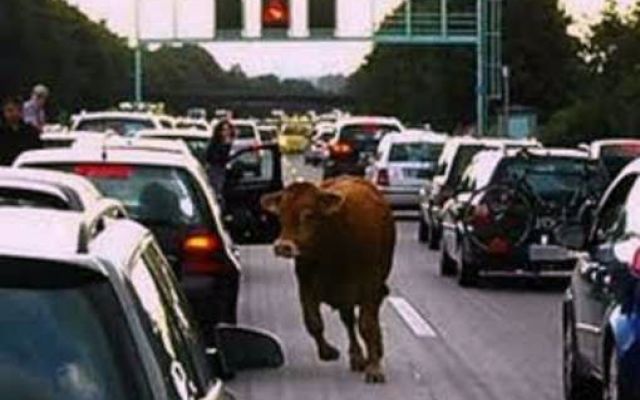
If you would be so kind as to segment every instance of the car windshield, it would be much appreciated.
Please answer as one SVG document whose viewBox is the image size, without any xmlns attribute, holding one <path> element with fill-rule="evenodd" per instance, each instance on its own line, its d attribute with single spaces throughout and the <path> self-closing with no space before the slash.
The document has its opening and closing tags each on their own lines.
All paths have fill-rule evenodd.
<svg viewBox="0 0 640 400">
<path fill-rule="evenodd" d="M 236 138 L 242 140 L 255 140 L 256 136 L 255 132 L 254 127 L 250 125 L 237 124 L 235 125 L 236 133 Z"/>
<path fill-rule="evenodd" d="M 2 259 L 0 263 L 2 279 L 0 285 L 0 318 L 2 325 L 0 332 L 0 390 L 3 398 L 12 399 L 80 400 L 99 399 L 137 399 L 150 398 L 138 371 L 141 365 L 133 346 L 133 341 L 114 293 L 106 280 L 72 276 L 52 263 L 42 264 L 28 261 Z M 22 269 L 26 273 L 22 277 L 8 276 L 10 270 Z M 44 268 L 52 271 L 42 273 L 36 270 Z M 42 279 L 35 280 L 36 275 Z"/>
<path fill-rule="evenodd" d="M 204 199 L 196 189 L 195 185 L 187 172 L 179 168 L 169 167 L 116 164 L 78 164 L 74 165 L 53 166 L 54 168 L 84 176 L 94 183 L 103 195 L 119 200 L 125 205 L 132 218 L 151 226 L 169 227 L 199 226 L 205 223 L 207 214 Z"/>
<path fill-rule="evenodd" d="M 362 152 L 372 153 L 376 151 L 378 144 L 382 137 L 388 133 L 395 132 L 399 132 L 399 128 L 394 125 L 390 125 L 371 123 L 373 124 L 353 124 L 342 127 L 339 134 L 340 141 L 349 143 L 353 146 L 355 150 Z"/>
<path fill-rule="evenodd" d="M 628 163 L 637 158 L 640 157 L 640 142 L 630 142 L 624 144 L 606 145 L 602 146 L 601 151 L 600 158 L 613 179 Z"/>
<path fill-rule="evenodd" d="M 76 128 L 76 130 L 83 131 L 105 132 L 111 130 L 122 136 L 129 137 L 135 136 L 141 130 L 156 128 L 151 120 L 124 118 L 101 118 L 99 119 L 89 119 L 81 121 Z"/>
<path fill-rule="evenodd" d="M 430 162 L 436 162 L 438 159 L 443 149 L 443 144 L 439 144 L 427 142 L 415 142 L 411 143 L 396 143 L 391 146 L 389 157 L 389 162 L 417 162 L 421 163 Z"/>
<path fill-rule="evenodd" d="M 603 185 L 602 172 L 595 162 L 580 158 L 558 157 L 518 157 L 504 161 L 497 169 L 495 179 L 501 182 L 509 182 L 522 179 L 535 194 L 546 200 L 566 201 L 578 191 L 585 189 L 592 191 L 600 191 Z"/>
</svg>

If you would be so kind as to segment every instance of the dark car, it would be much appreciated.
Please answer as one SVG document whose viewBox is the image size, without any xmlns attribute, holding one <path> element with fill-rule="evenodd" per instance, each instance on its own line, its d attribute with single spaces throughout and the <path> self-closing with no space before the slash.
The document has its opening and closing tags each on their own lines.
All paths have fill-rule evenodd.
<svg viewBox="0 0 640 400">
<path fill-rule="evenodd" d="M 244 366 L 274 367 L 281 365 L 283 358 L 277 342 L 268 336 L 245 328 L 222 327 L 208 337 L 202 337 L 168 263 L 150 232 L 135 222 L 115 217 L 108 204 L 98 204 L 84 213 L 44 209 L 3 207 L 0 211 L 0 228 L 6 232 L 9 228 L 13 234 L 0 237 L 0 346 L 0 393 L 6 399 L 58 399 L 63 400 L 106 399 L 172 399 L 227 399 L 220 376 L 229 373 L 224 354 L 232 355 L 239 350 L 230 345 L 232 335 L 243 340 L 237 344 L 253 349 Z M 235 362 L 234 369 L 244 365 Z"/>
<path fill-rule="evenodd" d="M 379 142 L 387 133 L 396 132 L 401 132 L 405 129 L 395 118 L 377 117 L 348 117 L 337 122 L 335 136 L 329 145 L 329 158 L 324 162 L 323 178 L 329 178 L 344 175 L 364 176 L 366 169 L 375 155 Z"/>
<path fill-rule="evenodd" d="M 522 140 L 490 139 L 470 137 L 453 137 L 447 141 L 438 161 L 436 173 L 431 182 L 420 191 L 420 214 L 418 238 L 420 242 L 427 243 L 430 249 L 434 250 L 439 249 L 442 232 L 442 210 L 445 203 L 453 196 L 463 174 L 469 164 L 475 155 L 484 150 L 532 147 L 539 147 L 538 143 L 534 141 Z"/>
<path fill-rule="evenodd" d="M 537 276 L 568 276 L 576 260 L 561 240 L 561 233 L 581 226 L 585 204 L 595 203 L 606 185 L 606 174 L 599 164 L 580 151 L 556 149 L 530 149 L 523 150 L 489 151 L 477 155 L 463 177 L 455 195 L 444 206 L 443 230 L 440 267 L 443 275 L 457 274 L 458 282 L 463 286 L 475 285 L 481 273 L 490 274 L 513 274 Z"/>
<path fill-rule="evenodd" d="M 640 398 L 640 303 L 640 162 L 635 161 L 624 170 L 608 189 L 595 213 L 591 228 L 586 230 L 586 240 L 577 248 L 581 251 L 563 302 L 563 373 L 566 400 L 586 399 L 627 400 Z"/>
</svg>

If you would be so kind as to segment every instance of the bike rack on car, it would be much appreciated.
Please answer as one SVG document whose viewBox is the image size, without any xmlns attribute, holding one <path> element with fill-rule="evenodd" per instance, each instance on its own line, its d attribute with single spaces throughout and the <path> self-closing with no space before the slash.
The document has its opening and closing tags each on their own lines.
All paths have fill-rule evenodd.
<svg viewBox="0 0 640 400">
<path fill-rule="evenodd" d="M 87 254 L 90 241 L 100 232 L 104 230 L 105 218 L 122 219 L 128 218 L 128 214 L 122 203 L 116 200 L 110 199 L 101 199 L 91 208 L 85 211 L 83 221 L 80 225 L 78 244 L 78 253 L 83 254 Z"/>
</svg>

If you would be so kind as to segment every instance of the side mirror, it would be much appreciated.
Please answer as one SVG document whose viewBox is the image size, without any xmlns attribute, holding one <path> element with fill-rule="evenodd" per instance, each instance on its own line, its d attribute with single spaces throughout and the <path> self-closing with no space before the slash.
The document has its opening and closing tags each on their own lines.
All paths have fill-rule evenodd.
<svg viewBox="0 0 640 400">
<path fill-rule="evenodd" d="M 252 328 L 232 325 L 220 324 L 214 328 L 213 337 L 209 338 L 208 347 L 212 347 L 218 349 L 221 354 L 223 362 L 223 368 L 232 373 L 237 371 L 253 369 L 280 368 L 285 362 L 283 349 L 278 339 L 273 335 L 267 332 Z M 211 348 L 208 353 L 215 352 Z"/>
</svg>

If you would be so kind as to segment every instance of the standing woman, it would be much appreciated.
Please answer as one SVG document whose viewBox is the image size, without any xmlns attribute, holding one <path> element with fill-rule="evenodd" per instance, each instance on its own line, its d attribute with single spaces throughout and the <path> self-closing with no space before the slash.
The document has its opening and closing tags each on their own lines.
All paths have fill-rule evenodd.
<svg viewBox="0 0 640 400">
<path fill-rule="evenodd" d="M 213 130 L 213 134 L 207 150 L 206 157 L 208 165 L 209 177 L 211 183 L 215 191 L 221 207 L 224 209 L 224 205 L 223 192 L 225 183 L 226 171 L 226 167 L 229 160 L 232 144 L 235 137 L 235 128 L 229 120 L 224 119 L 217 123 Z"/>
</svg>

